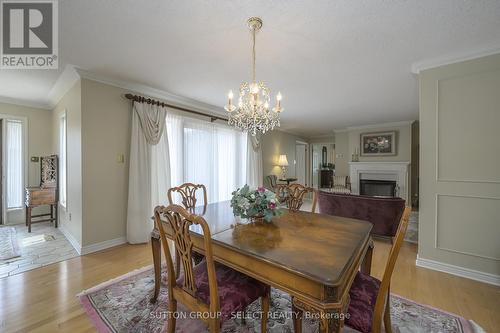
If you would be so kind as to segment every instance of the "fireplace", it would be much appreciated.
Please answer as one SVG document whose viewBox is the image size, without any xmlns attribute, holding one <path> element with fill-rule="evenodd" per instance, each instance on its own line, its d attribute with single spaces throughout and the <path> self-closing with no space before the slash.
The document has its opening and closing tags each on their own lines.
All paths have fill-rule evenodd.
<svg viewBox="0 0 500 333">
<path fill-rule="evenodd" d="M 394 197 L 397 195 L 396 191 L 397 187 L 397 181 L 384 180 L 360 179 L 360 194 L 362 195 L 373 196 Z"/>
</svg>

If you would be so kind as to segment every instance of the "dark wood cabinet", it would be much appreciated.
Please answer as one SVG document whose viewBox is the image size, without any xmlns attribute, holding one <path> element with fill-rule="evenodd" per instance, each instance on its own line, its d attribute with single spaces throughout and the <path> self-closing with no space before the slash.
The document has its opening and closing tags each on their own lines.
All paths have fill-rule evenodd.
<svg viewBox="0 0 500 333">
<path fill-rule="evenodd" d="M 319 173 L 320 181 L 319 179 L 320 188 L 329 188 L 333 187 L 333 181 L 334 171 L 331 169 L 323 169 L 319 171 Z"/>
</svg>

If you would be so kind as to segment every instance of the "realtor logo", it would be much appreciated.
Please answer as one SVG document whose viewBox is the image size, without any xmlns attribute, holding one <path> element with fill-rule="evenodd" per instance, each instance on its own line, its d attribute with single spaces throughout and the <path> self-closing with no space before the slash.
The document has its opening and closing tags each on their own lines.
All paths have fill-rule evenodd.
<svg viewBox="0 0 500 333">
<path fill-rule="evenodd" d="M 1 40 L 0 69 L 58 69 L 58 23 L 57 0 L 24 1 L 20 0 L 0 0 L 1 8 Z"/>
</svg>

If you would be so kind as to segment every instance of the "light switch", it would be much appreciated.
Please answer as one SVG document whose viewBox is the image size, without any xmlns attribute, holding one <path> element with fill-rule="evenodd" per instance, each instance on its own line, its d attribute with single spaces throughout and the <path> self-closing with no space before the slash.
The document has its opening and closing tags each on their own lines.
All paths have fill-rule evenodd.
<svg viewBox="0 0 500 333">
<path fill-rule="evenodd" d="M 118 163 L 124 163 L 125 160 L 124 155 L 125 154 L 118 154 L 116 157 L 117 164 Z"/>
</svg>

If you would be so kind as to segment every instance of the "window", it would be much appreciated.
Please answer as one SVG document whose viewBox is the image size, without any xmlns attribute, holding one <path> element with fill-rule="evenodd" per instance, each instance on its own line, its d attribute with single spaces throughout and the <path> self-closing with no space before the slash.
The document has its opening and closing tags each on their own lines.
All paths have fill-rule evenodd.
<svg viewBox="0 0 500 333">
<path fill-rule="evenodd" d="M 67 128 L 66 115 L 65 113 L 60 117 L 59 136 L 59 165 L 60 163 L 59 172 L 59 199 L 61 206 L 66 207 L 67 201 L 67 159 L 66 155 L 67 151 Z"/>
<path fill-rule="evenodd" d="M 217 202 L 231 199 L 231 193 L 246 183 L 246 162 L 247 134 L 225 125 L 210 123 L 169 113 L 167 117 L 167 131 L 169 144 L 171 179 L 172 186 L 177 186 L 185 182 L 190 182 L 198 184 L 204 184 L 207 188 L 208 202 Z"/>
<path fill-rule="evenodd" d="M 6 125 L 6 185 L 7 191 L 6 196 L 8 209 L 22 208 L 23 204 L 23 191 L 24 183 L 23 178 L 24 173 L 23 158 L 23 126 L 21 121 L 11 120 L 7 120 Z"/>
</svg>

